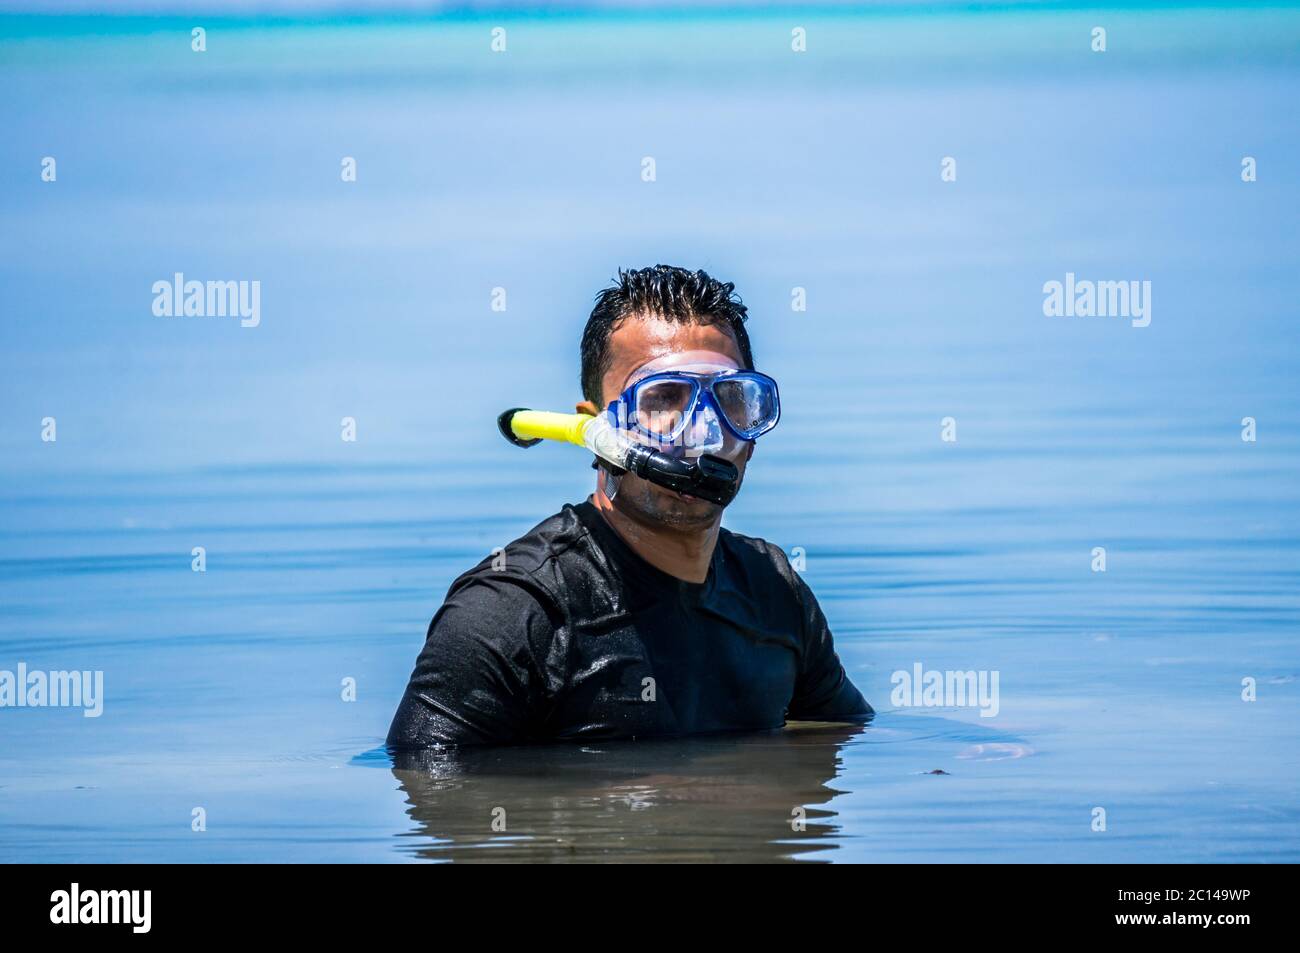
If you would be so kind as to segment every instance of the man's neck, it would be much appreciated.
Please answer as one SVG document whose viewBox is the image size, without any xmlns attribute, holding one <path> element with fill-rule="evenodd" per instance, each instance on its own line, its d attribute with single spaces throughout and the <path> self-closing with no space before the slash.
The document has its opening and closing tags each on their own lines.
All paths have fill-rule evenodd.
<svg viewBox="0 0 1300 953">
<path fill-rule="evenodd" d="M 720 518 L 706 528 L 687 530 L 649 524 L 635 520 L 615 507 L 612 502 L 599 490 L 589 498 L 606 521 L 631 549 L 656 568 L 679 579 L 696 584 L 705 582 L 720 531 Z"/>
</svg>

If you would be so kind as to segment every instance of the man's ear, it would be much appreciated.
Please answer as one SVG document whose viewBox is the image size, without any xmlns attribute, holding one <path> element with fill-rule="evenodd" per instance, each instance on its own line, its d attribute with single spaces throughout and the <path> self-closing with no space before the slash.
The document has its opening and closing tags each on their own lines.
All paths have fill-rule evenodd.
<svg viewBox="0 0 1300 953">
<path fill-rule="evenodd" d="M 582 414 L 586 414 L 592 416 L 599 416 L 599 409 L 589 400 L 584 400 L 575 404 L 575 412 Z"/>
</svg>

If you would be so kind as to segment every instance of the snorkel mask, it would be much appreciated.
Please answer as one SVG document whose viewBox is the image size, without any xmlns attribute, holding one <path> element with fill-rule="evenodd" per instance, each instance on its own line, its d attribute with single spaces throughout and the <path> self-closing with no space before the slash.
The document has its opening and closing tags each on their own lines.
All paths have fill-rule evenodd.
<svg viewBox="0 0 1300 953">
<path fill-rule="evenodd" d="M 713 364 L 686 364 L 637 376 L 606 412 L 614 426 L 631 434 L 635 439 L 666 452 L 690 456 L 720 452 L 724 446 L 724 428 L 739 441 L 751 442 L 777 425 L 780 413 L 778 389 L 775 380 L 761 373 Z"/>
<path fill-rule="evenodd" d="M 740 478 L 736 465 L 716 453 L 724 448 L 726 431 L 740 441 L 751 442 L 774 427 L 781 416 L 776 381 L 758 372 L 714 365 L 685 365 L 637 377 L 601 416 L 553 413 L 514 408 L 499 415 L 498 426 L 505 437 L 517 446 L 528 447 L 548 438 L 587 447 L 601 462 L 606 472 L 606 494 L 612 498 L 617 491 L 616 478 L 627 472 L 674 491 L 726 506 L 738 493 Z"/>
</svg>

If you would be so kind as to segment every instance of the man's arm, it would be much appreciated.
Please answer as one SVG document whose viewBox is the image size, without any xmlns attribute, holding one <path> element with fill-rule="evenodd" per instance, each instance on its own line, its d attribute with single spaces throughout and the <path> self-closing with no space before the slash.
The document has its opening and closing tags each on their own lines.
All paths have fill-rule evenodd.
<svg viewBox="0 0 1300 953">
<path fill-rule="evenodd" d="M 813 593 L 796 572 L 794 579 L 797 594 L 802 606 L 804 622 L 804 648 L 794 694 L 786 716 L 791 719 L 829 721 L 860 721 L 875 713 L 848 677 L 834 649 L 832 636 L 824 615 Z"/>
<path fill-rule="evenodd" d="M 530 740 L 542 707 L 544 679 L 538 659 L 543 656 L 554 627 L 538 599 L 518 582 L 507 577 L 483 576 L 453 591 L 433 618 L 414 671 L 390 727 L 387 744 L 400 748 L 423 747 L 439 744 L 454 745 L 519 742 Z"/>
</svg>

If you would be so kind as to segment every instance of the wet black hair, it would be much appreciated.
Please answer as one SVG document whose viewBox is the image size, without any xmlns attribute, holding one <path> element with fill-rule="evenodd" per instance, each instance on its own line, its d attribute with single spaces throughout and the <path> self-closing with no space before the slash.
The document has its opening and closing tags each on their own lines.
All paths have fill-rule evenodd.
<svg viewBox="0 0 1300 953">
<path fill-rule="evenodd" d="M 722 326 L 729 330 L 736 342 L 745 368 L 753 371 L 754 365 L 750 342 L 745 326 L 747 308 L 735 293 L 733 283 L 719 281 L 701 270 L 692 272 L 676 266 L 656 265 L 638 270 L 619 270 L 616 282 L 598 294 L 581 340 L 581 384 L 584 397 L 600 408 L 604 408 L 601 380 L 612 362 L 609 343 L 613 331 L 630 315 L 647 314 L 682 323 Z"/>
</svg>

